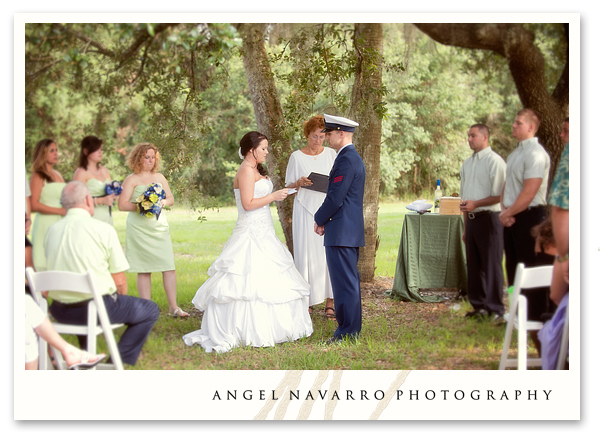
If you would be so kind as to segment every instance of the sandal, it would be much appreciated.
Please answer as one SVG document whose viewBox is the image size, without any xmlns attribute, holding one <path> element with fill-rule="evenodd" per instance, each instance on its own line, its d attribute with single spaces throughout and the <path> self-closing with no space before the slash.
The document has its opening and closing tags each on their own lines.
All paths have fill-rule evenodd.
<svg viewBox="0 0 600 439">
<path fill-rule="evenodd" d="M 314 307 L 313 306 L 309 306 L 309 315 L 312 315 L 314 310 Z"/>
<path fill-rule="evenodd" d="M 170 312 L 169 311 L 169 316 L 176 317 L 184 318 L 189 316 L 189 314 L 185 312 L 178 307 L 174 311 Z"/>
<path fill-rule="evenodd" d="M 73 365 L 69 367 L 69 370 L 86 370 L 95 367 L 99 363 L 107 358 L 105 354 L 101 354 L 97 356 L 97 360 L 93 361 L 94 362 L 89 362 L 89 358 L 90 356 L 88 352 L 84 351 L 83 352 L 80 362 Z"/>
<path fill-rule="evenodd" d="M 336 320 L 336 318 L 335 311 L 333 307 L 326 307 L 325 310 L 326 311 L 325 316 L 326 316 L 328 320 L 332 321 Z M 328 312 L 327 310 L 331 310 L 333 312 Z"/>
</svg>

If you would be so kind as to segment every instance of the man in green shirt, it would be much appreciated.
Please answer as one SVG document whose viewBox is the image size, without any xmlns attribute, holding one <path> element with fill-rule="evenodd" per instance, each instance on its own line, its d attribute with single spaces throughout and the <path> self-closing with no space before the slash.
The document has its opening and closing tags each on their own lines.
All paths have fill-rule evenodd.
<svg viewBox="0 0 600 439">
<path fill-rule="evenodd" d="M 127 296 L 127 283 L 124 271 L 129 267 L 121 246 L 115 229 L 106 223 L 92 218 L 94 211 L 94 202 L 86 185 L 78 181 L 71 181 L 64 189 L 61 196 L 61 204 L 67 211 L 66 216 L 48 229 L 45 248 L 48 270 L 84 273 L 89 270 L 92 274 L 96 290 L 103 295 L 106 308 L 111 323 L 123 323 L 128 326 L 118 344 L 120 354 L 124 363 L 134 365 L 145 341 L 159 315 L 158 306 L 153 301 Z M 53 316 L 61 323 L 86 325 L 87 321 L 88 302 L 92 298 L 64 291 L 50 291 L 49 296 L 53 301 L 49 309 Z M 85 346 L 85 337 L 80 337 L 80 345 Z"/>
<path fill-rule="evenodd" d="M 468 142 L 473 154 L 465 160 L 460 171 L 460 196 L 462 200 L 460 208 L 464 216 L 464 228 L 463 239 L 466 248 L 468 281 L 468 298 L 474 309 L 466 314 L 466 318 L 491 316 L 494 322 L 503 322 L 504 306 L 502 301 L 504 279 L 502 267 L 503 247 L 503 228 L 499 220 L 500 204 L 500 197 L 505 180 L 506 165 L 504 161 L 489 145 L 489 128 L 483 124 L 476 124 L 471 126 L 468 132 Z"/>
</svg>

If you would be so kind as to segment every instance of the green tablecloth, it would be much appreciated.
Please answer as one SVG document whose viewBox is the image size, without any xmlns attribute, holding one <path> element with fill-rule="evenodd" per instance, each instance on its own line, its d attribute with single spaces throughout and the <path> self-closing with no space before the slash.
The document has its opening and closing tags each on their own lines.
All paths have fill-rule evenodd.
<svg viewBox="0 0 600 439">
<path fill-rule="evenodd" d="M 444 300 L 442 296 L 419 296 L 419 288 L 457 288 L 467 293 L 466 253 L 462 237 L 464 223 L 462 215 L 444 215 L 407 213 L 404 219 L 393 287 L 388 293 L 394 298 L 404 301 L 419 302 L 438 302 Z"/>
</svg>

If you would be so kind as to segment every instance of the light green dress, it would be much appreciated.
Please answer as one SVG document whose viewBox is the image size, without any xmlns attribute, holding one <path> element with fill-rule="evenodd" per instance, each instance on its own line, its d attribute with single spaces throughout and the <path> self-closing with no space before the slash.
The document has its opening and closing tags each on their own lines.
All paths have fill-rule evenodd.
<svg viewBox="0 0 600 439">
<path fill-rule="evenodd" d="M 88 180 L 86 184 L 89 189 L 91 194 L 94 198 L 99 197 L 103 197 L 107 195 L 105 189 L 106 185 L 110 183 L 110 179 L 107 179 L 103 182 L 99 180 L 93 178 Z M 113 227 L 113 221 L 108 205 L 96 205 L 94 208 L 94 213 L 93 218 L 100 220 L 109 224 Z"/>
<path fill-rule="evenodd" d="M 43 271 L 47 270 L 45 252 L 45 236 L 47 231 L 50 226 L 62 218 L 62 215 L 50 215 L 39 213 L 36 213 L 31 233 L 33 250 L 33 260 L 36 271 Z M 66 184 L 61 182 L 53 182 L 49 183 L 45 183 L 40 194 L 39 202 L 50 207 L 61 208 L 60 199 L 62 191 Z"/>
<path fill-rule="evenodd" d="M 169 227 L 166 216 L 166 212 L 162 211 L 157 221 L 156 216 L 148 218 L 135 211 L 128 213 L 126 231 L 126 257 L 130 266 L 128 272 L 141 273 L 161 272 L 175 270 L 174 256 Z M 147 185 L 136 185 L 133 191 L 130 202 L 137 204 L 135 200 L 145 191 Z"/>
</svg>

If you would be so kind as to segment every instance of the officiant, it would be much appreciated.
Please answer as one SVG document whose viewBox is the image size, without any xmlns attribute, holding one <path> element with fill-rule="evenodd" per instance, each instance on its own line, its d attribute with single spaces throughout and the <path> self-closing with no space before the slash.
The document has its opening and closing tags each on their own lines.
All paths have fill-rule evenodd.
<svg viewBox="0 0 600 439">
<path fill-rule="evenodd" d="M 285 183 L 287 188 L 294 188 L 298 190 L 294 200 L 292 223 L 294 261 L 297 269 L 310 285 L 309 312 L 313 313 L 313 306 L 325 302 L 325 316 L 331 320 L 335 320 L 333 293 L 325 256 L 324 237 L 314 233 L 314 215 L 325 199 L 328 177 L 336 157 L 336 152 L 331 148 L 322 146 L 325 139 L 325 123 L 322 115 L 317 115 L 304 122 L 303 129 L 307 144 L 303 148 L 293 152 L 290 157 L 286 172 Z"/>
</svg>

